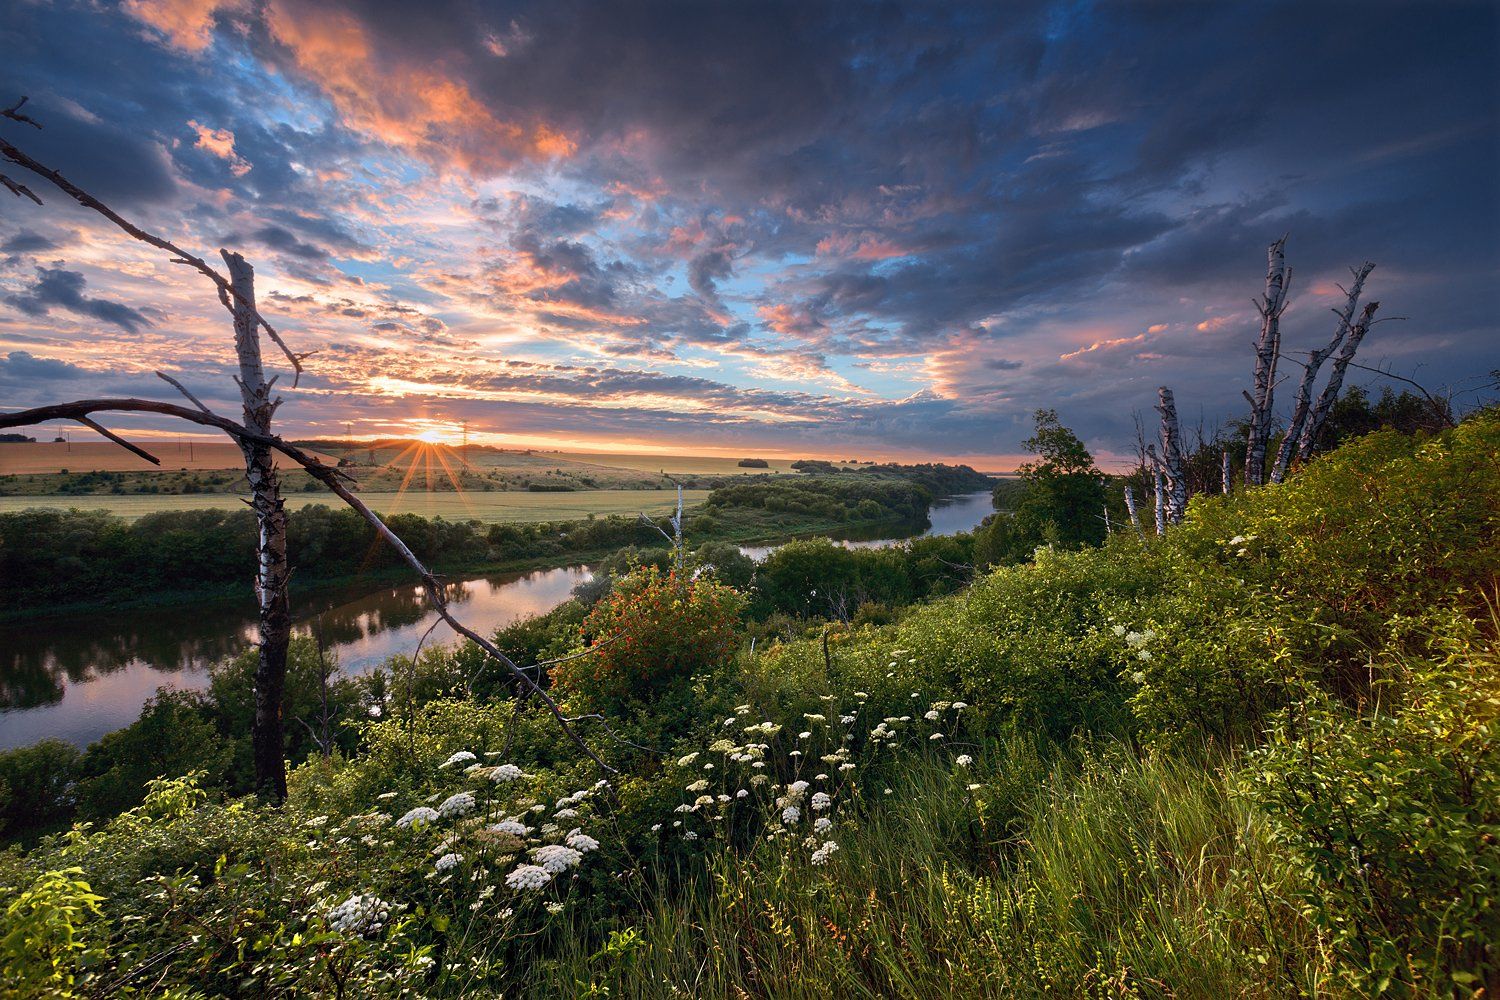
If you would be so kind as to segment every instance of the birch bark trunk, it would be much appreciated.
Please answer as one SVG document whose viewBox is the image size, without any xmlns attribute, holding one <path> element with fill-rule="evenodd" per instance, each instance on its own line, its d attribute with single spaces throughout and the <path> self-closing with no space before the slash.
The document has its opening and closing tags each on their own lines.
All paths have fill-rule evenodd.
<svg viewBox="0 0 1500 1000">
<path fill-rule="evenodd" d="M 1231 458 L 1227 445 L 1221 455 L 1221 470 L 1222 492 L 1225 496 L 1232 492 Z"/>
<path fill-rule="evenodd" d="M 1275 379 L 1280 346 L 1279 318 L 1286 308 L 1291 272 L 1285 261 L 1284 248 L 1286 240 L 1284 236 L 1267 248 L 1268 268 L 1264 298 L 1255 304 L 1262 318 L 1261 332 L 1256 345 L 1256 360 L 1252 393 L 1245 393 L 1251 405 L 1244 477 L 1247 485 L 1258 486 L 1264 482 L 1267 450 L 1273 415 Z"/>
<path fill-rule="evenodd" d="M 1139 532 L 1141 526 L 1135 497 L 1130 486 L 1126 485 L 1123 489 L 1124 499 L 1130 522 L 1135 529 Z"/>
<path fill-rule="evenodd" d="M 252 752 L 257 793 L 278 803 L 286 797 L 282 710 L 291 626 L 288 589 L 287 520 L 272 451 L 267 445 L 240 440 L 258 529 L 255 589 L 258 608 L 259 657 L 254 676 L 254 717 L 252 723 Z M 235 296 L 230 296 L 245 426 L 268 437 L 276 404 L 270 397 L 273 380 L 267 382 L 262 364 L 255 299 L 253 267 L 238 253 L 221 251 Z"/>
<path fill-rule="evenodd" d="M 1273 465 L 1270 479 L 1274 484 L 1283 482 L 1290 467 L 1293 454 L 1298 451 L 1300 439 L 1309 415 L 1312 389 L 1322 365 L 1340 346 L 1349 332 L 1365 280 L 1375 265 L 1366 261 L 1360 268 L 1352 269 L 1354 279 L 1347 293 L 1344 309 L 1336 311 L 1339 320 L 1335 335 L 1325 348 L 1311 352 L 1298 387 L 1292 418 Z"/>
<path fill-rule="evenodd" d="M 1338 356 L 1334 361 L 1330 376 L 1301 433 L 1298 445 L 1298 461 L 1306 461 L 1311 455 L 1322 427 L 1339 395 L 1347 368 L 1352 361 L 1363 337 L 1367 334 L 1379 305 L 1378 300 L 1365 305 L 1359 320 L 1349 330 Z"/>
<path fill-rule="evenodd" d="M 1163 386 L 1159 388 L 1159 403 L 1156 408 L 1161 416 L 1160 436 L 1167 490 L 1166 499 L 1166 516 L 1171 523 L 1180 523 L 1185 513 L 1187 498 L 1187 486 L 1183 466 L 1180 425 L 1178 420 L 1173 392 L 1167 387 Z"/>
</svg>

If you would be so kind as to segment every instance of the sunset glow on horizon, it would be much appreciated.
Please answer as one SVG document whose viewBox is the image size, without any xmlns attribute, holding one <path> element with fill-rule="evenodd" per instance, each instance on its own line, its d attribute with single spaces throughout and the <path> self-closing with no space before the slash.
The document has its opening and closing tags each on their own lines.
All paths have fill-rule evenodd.
<svg viewBox="0 0 1500 1000">
<path fill-rule="evenodd" d="M 1441 387 L 1494 367 L 1495 326 L 1484 293 L 1499 270 L 1494 12 L 1479 5 L 1374 8 L 1350 25 L 1338 4 L 1299 7 L 1300 31 L 1268 51 L 1243 46 L 1263 15 L 1253 7 L 1193 6 L 1194 48 L 1127 45 L 1158 30 L 1148 5 L 892 5 L 879 18 L 857 5 L 482 3 L 423 16 L 358 0 L 51 2 L 12 4 L 1 15 L 0 102 L 24 95 L 44 129 L 13 137 L 123 214 L 211 259 L 226 246 L 255 263 L 259 306 L 309 360 L 298 388 L 283 374 L 278 425 L 286 436 L 632 454 L 946 460 L 1002 471 L 1021 461 L 1033 409 L 1055 407 L 1108 467 L 1133 454 L 1133 413 L 1149 413 L 1158 384 L 1173 385 L 1186 422 L 1211 428 L 1241 414 L 1266 243 L 1286 232 L 1296 276 L 1285 332 L 1292 356 L 1324 341 L 1347 264 L 1377 260 L 1369 291 L 1406 323 L 1379 327 L 1363 349 L 1371 364 Z M 236 412 L 230 326 L 209 285 L 62 197 L 44 190 L 45 208 L 6 195 L 0 218 L 0 407 L 11 409 L 74 396 L 172 394 L 153 373 L 165 369 L 221 412 Z M 121 415 L 117 428 L 146 440 L 182 436 L 157 417 Z"/>
</svg>

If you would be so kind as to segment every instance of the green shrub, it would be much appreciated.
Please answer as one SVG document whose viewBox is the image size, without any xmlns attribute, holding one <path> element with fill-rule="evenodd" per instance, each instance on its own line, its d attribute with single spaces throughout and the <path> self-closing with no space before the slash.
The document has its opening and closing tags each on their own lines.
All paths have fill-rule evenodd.
<svg viewBox="0 0 1500 1000">
<path fill-rule="evenodd" d="M 584 636 L 601 647 L 595 654 L 562 663 L 552 671 L 552 682 L 565 694 L 579 696 L 596 708 L 621 708 L 628 703 L 649 701 L 669 685 L 723 662 L 738 645 L 738 617 L 746 602 L 738 592 L 709 578 L 694 579 L 674 573 L 664 574 L 650 565 L 621 580 L 612 595 L 592 609 L 583 625 Z"/>
</svg>

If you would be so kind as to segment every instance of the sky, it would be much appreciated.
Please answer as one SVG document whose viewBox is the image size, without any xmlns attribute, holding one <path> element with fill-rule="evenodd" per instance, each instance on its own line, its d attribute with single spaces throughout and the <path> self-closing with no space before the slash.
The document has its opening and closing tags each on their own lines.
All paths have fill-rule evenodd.
<svg viewBox="0 0 1500 1000">
<path fill-rule="evenodd" d="M 141 225 L 207 257 L 237 249 L 256 265 L 259 306 L 297 351 L 316 351 L 276 419 L 289 436 L 451 435 L 467 420 L 471 440 L 505 446 L 968 461 L 988 470 L 1013 466 L 1038 407 L 1055 408 L 1101 458 L 1127 453 L 1160 385 L 1173 387 L 1184 422 L 1209 430 L 1244 413 L 1268 243 L 1285 234 L 1293 278 L 1283 346 L 1292 358 L 1329 340 L 1350 265 L 1377 262 L 1365 289 L 1382 307 L 1359 360 L 1435 387 L 1466 388 L 1500 363 L 1500 6 L 1494 3 L 735 2 L 396 0 L 12 0 L 0 6 L 0 105 L 25 94 L 42 131 L 0 120 L 4 136 Z M 32 178 L 44 207 L 0 193 L 0 408 L 104 395 L 171 397 L 162 369 L 226 414 L 236 414 L 231 324 L 208 283 Z M 118 416 L 115 428 L 144 436 L 173 429 L 157 417 Z"/>
</svg>

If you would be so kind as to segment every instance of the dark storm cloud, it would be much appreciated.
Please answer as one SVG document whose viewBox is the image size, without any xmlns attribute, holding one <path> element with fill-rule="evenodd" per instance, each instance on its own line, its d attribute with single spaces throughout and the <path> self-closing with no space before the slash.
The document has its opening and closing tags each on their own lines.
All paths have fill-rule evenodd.
<svg viewBox="0 0 1500 1000">
<path fill-rule="evenodd" d="M 48 237 L 26 229 L 22 230 L 0 243 L 0 254 L 23 254 L 40 252 L 55 249 L 58 244 Z"/>
<path fill-rule="evenodd" d="M 151 320 L 139 311 L 123 304 L 85 295 L 87 283 L 82 273 L 61 268 L 37 267 L 37 281 L 27 290 L 4 298 L 5 302 L 29 316 L 46 317 L 54 307 L 77 315 L 110 323 L 132 333 L 142 327 L 151 325 Z"/>
<path fill-rule="evenodd" d="M 89 374 L 87 370 L 71 363 L 56 359 L 36 357 L 26 351 L 12 351 L 0 360 L 0 381 L 9 381 L 14 383 L 73 379 Z"/>
</svg>

